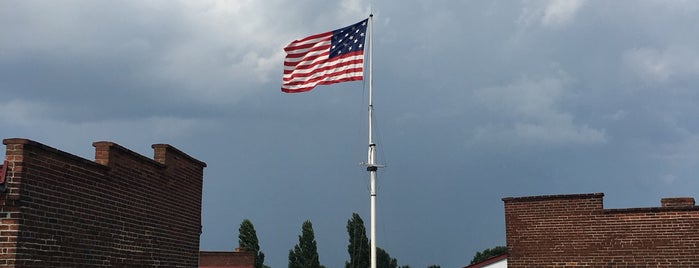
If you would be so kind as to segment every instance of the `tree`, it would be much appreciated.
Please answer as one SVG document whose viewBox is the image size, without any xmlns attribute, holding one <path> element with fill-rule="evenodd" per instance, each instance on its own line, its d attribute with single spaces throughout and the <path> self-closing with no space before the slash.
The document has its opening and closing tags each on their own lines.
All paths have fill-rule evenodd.
<svg viewBox="0 0 699 268">
<path fill-rule="evenodd" d="M 319 257 L 317 250 L 317 244 L 314 235 L 312 224 L 308 219 L 302 225 L 302 233 L 299 237 L 299 242 L 289 253 L 289 261 L 288 268 L 321 268 Z"/>
<path fill-rule="evenodd" d="M 256 232 L 253 225 L 251 221 L 245 218 L 241 223 L 239 230 L 239 248 L 256 252 L 254 263 L 254 268 L 265 268 L 264 261 L 265 255 L 260 249 Z"/>
<path fill-rule="evenodd" d="M 474 264 L 480 262 L 481 262 L 489 258 L 497 256 L 507 252 L 507 247 L 503 246 L 496 246 L 496 247 L 483 250 L 482 252 L 477 252 L 473 258 L 470 264 Z"/>
<path fill-rule="evenodd" d="M 363 220 L 361 218 L 357 213 L 353 213 L 352 217 L 348 220 L 347 229 L 349 236 L 348 252 L 350 256 L 349 262 L 345 262 L 345 268 L 363 268 L 370 267 L 370 247 L 368 238 L 366 236 L 366 232 Z"/>
<path fill-rule="evenodd" d="M 427 268 L 442 268 L 438 265 L 431 265 Z"/>
<path fill-rule="evenodd" d="M 377 247 L 377 268 L 398 268 L 397 259 L 395 258 L 391 258 L 391 257 L 386 251 L 382 249 Z"/>
<path fill-rule="evenodd" d="M 350 261 L 345 263 L 345 268 L 361 268 L 370 267 L 370 259 L 371 257 L 369 240 L 366 236 L 366 232 L 363 220 L 361 218 L 357 213 L 353 213 L 352 218 L 348 222 L 347 227 L 349 238 L 348 252 L 350 256 Z M 398 263 L 396 258 L 392 258 L 385 250 L 377 247 L 377 268 L 410 268 L 407 265 L 398 267 Z"/>
</svg>

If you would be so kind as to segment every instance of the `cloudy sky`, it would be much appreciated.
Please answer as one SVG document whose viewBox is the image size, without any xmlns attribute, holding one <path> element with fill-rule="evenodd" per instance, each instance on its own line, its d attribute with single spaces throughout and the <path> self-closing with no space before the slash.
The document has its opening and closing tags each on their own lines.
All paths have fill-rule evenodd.
<svg viewBox="0 0 699 268">
<path fill-rule="evenodd" d="M 93 160 L 92 141 L 109 140 L 150 157 L 152 143 L 168 143 L 207 163 L 204 182 L 202 250 L 231 250 L 237 246 L 237 229 L 243 218 L 253 220 L 270 267 L 286 267 L 288 251 L 296 244 L 303 220 L 313 221 L 321 262 L 328 267 L 342 267 L 348 258 L 346 223 L 354 211 L 369 221 L 368 177 L 359 163 L 366 160 L 366 83 L 354 82 L 319 87 L 309 93 L 285 94 L 280 91 L 284 45 L 294 39 L 350 25 L 374 13 L 374 85 L 379 161 L 389 166 L 379 172 L 377 242 L 403 265 L 455 267 L 467 265 L 477 250 L 506 244 L 502 197 L 573 193 L 604 192 L 606 208 L 658 206 L 661 196 L 699 196 L 699 39 L 699 1 L 545 1 L 445 1 L 291 0 L 240 1 L 48 1 L 0 0 L 0 138 L 23 137 Z"/>
</svg>

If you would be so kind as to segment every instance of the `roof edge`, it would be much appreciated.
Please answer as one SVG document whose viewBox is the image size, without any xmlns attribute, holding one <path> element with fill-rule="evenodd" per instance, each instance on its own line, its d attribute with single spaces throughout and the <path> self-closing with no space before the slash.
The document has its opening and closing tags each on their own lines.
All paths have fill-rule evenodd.
<svg viewBox="0 0 699 268">
<path fill-rule="evenodd" d="M 494 256 L 480 262 L 463 267 L 464 268 L 478 268 L 482 267 L 486 265 L 492 264 L 507 258 L 509 257 L 509 252 L 508 254 L 507 252 L 502 254 Z"/>
<path fill-rule="evenodd" d="M 577 199 L 598 198 L 602 198 L 604 195 L 604 193 L 598 193 L 572 194 L 548 195 L 531 196 L 517 197 L 508 197 L 502 198 L 502 201 L 507 202 L 524 202 L 541 201 L 563 199 Z"/>
</svg>

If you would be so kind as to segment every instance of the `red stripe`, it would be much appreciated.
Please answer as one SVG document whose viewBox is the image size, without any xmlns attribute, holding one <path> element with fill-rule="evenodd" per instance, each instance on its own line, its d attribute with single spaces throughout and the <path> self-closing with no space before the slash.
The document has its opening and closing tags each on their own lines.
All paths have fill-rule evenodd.
<svg viewBox="0 0 699 268">
<path fill-rule="evenodd" d="M 319 82 L 319 83 L 313 86 L 295 89 L 287 89 L 282 86 L 281 90 L 286 93 L 298 93 L 310 91 L 318 85 L 326 85 L 343 82 L 354 81 L 362 80 L 362 77 L 349 77 L 347 78 L 330 81 Z"/>
</svg>

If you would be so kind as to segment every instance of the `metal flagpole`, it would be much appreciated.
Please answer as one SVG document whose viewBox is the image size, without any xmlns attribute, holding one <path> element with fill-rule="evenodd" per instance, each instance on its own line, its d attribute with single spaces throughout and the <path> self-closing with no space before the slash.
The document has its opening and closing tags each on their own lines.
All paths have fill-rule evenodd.
<svg viewBox="0 0 699 268">
<path fill-rule="evenodd" d="M 371 207 L 370 212 L 371 213 L 370 226 L 371 268 L 376 268 L 376 207 L 376 177 L 377 169 L 382 166 L 375 163 L 375 149 L 376 145 L 373 141 L 372 125 L 373 111 L 373 14 L 370 14 L 369 19 L 369 92 L 368 115 L 368 125 L 369 123 L 368 132 L 369 139 L 368 152 L 368 160 L 366 164 L 370 177 L 370 203 Z"/>
</svg>

